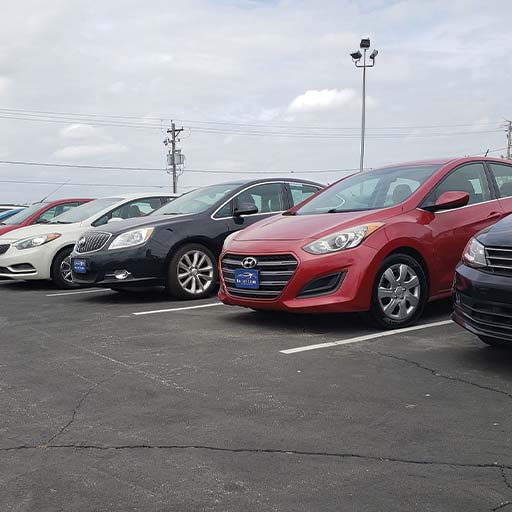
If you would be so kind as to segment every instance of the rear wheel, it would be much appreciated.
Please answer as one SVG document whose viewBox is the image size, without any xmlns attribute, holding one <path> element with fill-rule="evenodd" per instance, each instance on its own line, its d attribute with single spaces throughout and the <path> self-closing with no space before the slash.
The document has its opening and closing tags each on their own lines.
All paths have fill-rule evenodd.
<svg viewBox="0 0 512 512">
<path fill-rule="evenodd" d="M 72 277 L 71 259 L 70 255 L 72 251 L 71 247 L 60 250 L 55 257 L 52 263 L 51 270 L 51 278 L 55 285 L 60 289 L 75 289 L 80 286 L 72 282 Z"/>
<path fill-rule="evenodd" d="M 218 277 L 217 260 L 211 251 L 206 247 L 200 244 L 187 244 L 179 249 L 172 257 L 169 266 L 166 290 L 171 296 L 181 299 L 200 299 L 210 296 L 214 291 L 218 282 Z"/>
<path fill-rule="evenodd" d="M 374 283 L 370 316 L 371 320 L 380 327 L 388 329 L 399 328 L 413 324 L 418 320 L 422 313 L 427 300 L 428 286 L 424 270 L 417 260 L 406 254 L 392 254 L 385 259 L 379 269 Z"/>
</svg>

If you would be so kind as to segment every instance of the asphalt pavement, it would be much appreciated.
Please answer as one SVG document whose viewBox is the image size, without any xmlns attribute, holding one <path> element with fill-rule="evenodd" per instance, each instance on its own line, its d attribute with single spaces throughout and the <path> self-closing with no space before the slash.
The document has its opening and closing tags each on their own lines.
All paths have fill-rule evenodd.
<svg viewBox="0 0 512 512">
<path fill-rule="evenodd" d="M 196 302 L 170 301 L 159 290 L 127 295 L 103 290 L 60 292 L 49 284 L 0 281 L 0 511 L 146 511 L 376 511 L 512 511 L 512 351 L 489 348 L 449 321 L 450 302 L 429 305 L 420 329 L 383 335 L 355 315 L 309 316 L 254 312 L 219 304 L 215 298 Z"/>
</svg>

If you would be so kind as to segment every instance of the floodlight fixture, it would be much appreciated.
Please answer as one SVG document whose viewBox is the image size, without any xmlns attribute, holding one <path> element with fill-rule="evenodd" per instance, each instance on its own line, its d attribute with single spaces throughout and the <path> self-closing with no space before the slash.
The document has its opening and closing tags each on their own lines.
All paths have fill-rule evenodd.
<svg viewBox="0 0 512 512">
<path fill-rule="evenodd" d="M 370 59 L 372 60 L 376 60 L 375 59 L 378 54 L 378 50 L 373 50 L 373 51 L 370 55 Z"/>
<path fill-rule="evenodd" d="M 360 46 L 361 49 L 369 49 L 370 47 L 370 39 L 368 38 L 363 38 L 365 39 L 361 39 Z"/>
<path fill-rule="evenodd" d="M 357 51 L 350 54 L 353 60 L 355 61 L 359 61 L 362 57 L 362 55 L 360 51 Z"/>
</svg>

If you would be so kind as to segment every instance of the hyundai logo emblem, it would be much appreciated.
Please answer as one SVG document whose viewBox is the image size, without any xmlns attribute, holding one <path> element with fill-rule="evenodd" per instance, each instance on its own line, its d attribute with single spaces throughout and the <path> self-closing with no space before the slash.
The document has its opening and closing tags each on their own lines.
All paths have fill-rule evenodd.
<svg viewBox="0 0 512 512">
<path fill-rule="evenodd" d="M 257 266 L 257 262 L 256 258 L 252 257 L 247 257 L 242 260 L 242 267 L 247 269 L 251 269 Z"/>
</svg>

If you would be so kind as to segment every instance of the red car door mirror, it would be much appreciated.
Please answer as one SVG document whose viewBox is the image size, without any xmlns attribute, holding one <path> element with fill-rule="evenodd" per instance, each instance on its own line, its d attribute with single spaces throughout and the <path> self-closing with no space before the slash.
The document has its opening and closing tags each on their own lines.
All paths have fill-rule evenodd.
<svg viewBox="0 0 512 512">
<path fill-rule="evenodd" d="M 470 196 L 467 192 L 457 191 L 449 191 L 442 193 L 440 197 L 435 201 L 434 205 L 428 209 L 433 212 L 441 210 L 453 209 L 465 206 L 469 203 Z"/>
</svg>

